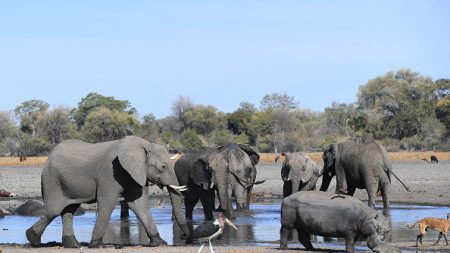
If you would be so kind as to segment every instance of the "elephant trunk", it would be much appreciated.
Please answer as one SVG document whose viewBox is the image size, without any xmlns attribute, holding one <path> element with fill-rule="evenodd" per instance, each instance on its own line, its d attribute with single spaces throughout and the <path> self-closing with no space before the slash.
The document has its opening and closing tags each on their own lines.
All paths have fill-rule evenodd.
<svg viewBox="0 0 450 253">
<path fill-rule="evenodd" d="M 291 179 L 292 185 L 292 193 L 290 194 L 293 194 L 299 191 L 300 185 L 300 181 L 302 180 L 296 179 Z"/>
<path fill-rule="evenodd" d="M 328 188 L 330 184 L 332 177 L 333 176 L 328 173 L 324 173 L 322 179 L 322 183 L 320 189 L 320 191 L 327 191 Z"/>
<path fill-rule="evenodd" d="M 170 199 L 171 199 L 173 215 L 177 224 L 180 228 L 183 234 L 183 238 L 188 238 L 190 235 L 190 231 L 186 223 L 184 216 L 182 212 L 182 197 L 180 193 L 173 189 L 169 187 L 167 187 L 169 192 Z"/>
<path fill-rule="evenodd" d="M 227 179 L 223 177 L 215 177 L 216 181 L 216 185 L 218 194 L 219 202 L 221 207 L 224 211 L 224 215 L 229 219 L 235 219 L 232 205 L 231 200 L 231 199 L 228 194 L 228 190 L 227 188 L 228 186 Z"/>
</svg>

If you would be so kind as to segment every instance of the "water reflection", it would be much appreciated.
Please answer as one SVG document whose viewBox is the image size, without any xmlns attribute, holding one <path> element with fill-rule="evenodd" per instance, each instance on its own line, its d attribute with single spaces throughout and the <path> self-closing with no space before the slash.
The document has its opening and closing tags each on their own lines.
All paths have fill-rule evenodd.
<svg viewBox="0 0 450 253">
<path fill-rule="evenodd" d="M 274 203 L 252 204 L 251 211 L 237 213 L 237 218 L 233 222 L 238 228 L 238 232 L 226 226 L 223 236 L 214 241 L 214 245 L 265 245 L 278 246 L 279 242 L 280 216 L 280 201 L 278 200 Z M 404 241 L 414 241 L 418 229 L 406 229 L 406 223 L 411 223 L 424 217 L 445 217 L 449 211 L 449 207 L 414 206 L 404 205 L 392 205 L 389 215 L 390 219 L 391 232 L 387 239 L 395 242 Z M 104 239 L 106 243 L 127 245 L 134 244 L 148 244 L 149 240 L 144 229 L 132 212 L 128 219 L 121 219 L 119 206 L 112 214 Z M 24 231 L 36 221 L 37 217 L 7 216 L 0 220 L 0 243 L 27 243 Z M 162 202 L 162 206 L 151 209 L 152 215 L 162 238 L 170 244 L 183 245 L 184 241 L 181 237 L 181 233 L 178 227 L 171 219 L 171 210 L 170 202 Z M 95 212 L 89 211 L 83 215 L 74 217 L 75 232 L 78 239 L 83 242 L 89 242 L 96 217 Z M 60 217 L 52 222 L 42 236 L 42 242 L 61 241 L 62 228 Z M 319 247 L 336 246 L 344 246 L 344 241 L 333 238 L 325 238 L 318 236 L 313 236 L 313 243 Z M 203 211 L 199 205 L 194 211 L 194 222 L 190 224 L 192 229 L 203 221 Z M 424 238 L 424 242 L 434 242 L 439 234 L 430 230 Z M 289 247 L 302 247 L 296 240 L 297 236 L 295 230 L 292 235 L 293 241 L 289 243 Z M 403 251 L 407 253 L 416 251 Z"/>
</svg>

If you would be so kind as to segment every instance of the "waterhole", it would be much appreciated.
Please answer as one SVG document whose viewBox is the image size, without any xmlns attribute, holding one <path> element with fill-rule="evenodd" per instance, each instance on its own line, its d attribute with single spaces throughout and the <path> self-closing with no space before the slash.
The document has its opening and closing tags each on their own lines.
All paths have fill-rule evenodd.
<svg viewBox="0 0 450 253">
<path fill-rule="evenodd" d="M 280 206 L 281 200 L 277 199 L 266 203 L 252 203 L 250 211 L 237 213 L 237 218 L 233 222 L 238 227 L 238 231 L 227 228 L 222 236 L 214 241 L 214 245 L 262 245 L 279 246 Z M 424 217 L 440 217 L 445 218 L 450 209 L 449 207 L 424 206 L 392 204 L 390 214 L 392 229 L 392 241 L 397 242 L 414 240 L 417 234 L 417 226 L 414 230 L 406 228 L 406 223 L 411 223 Z M 119 206 L 113 212 L 103 242 L 120 245 L 139 244 L 147 244 L 149 241 L 145 231 L 135 216 L 131 211 L 129 219 L 121 219 Z M 0 219 L 0 243 L 16 243 L 23 244 L 28 243 L 24 231 L 37 221 L 37 217 L 11 215 Z M 162 238 L 170 244 L 183 244 L 182 240 L 178 239 L 177 227 L 171 219 L 171 207 L 169 202 L 165 201 L 161 206 L 151 208 L 152 215 Z M 96 218 L 96 211 L 88 211 L 83 215 L 74 217 L 74 227 L 77 239 L 82 242 L 89 242 Z M 61 220 L 58 216 L 46 229 L 42 237 L 42 242 L 60 242 L 62 230 Z M 344 246 L 344 242 L 340 240 L 315 237 L 313 243 L 320 247 L 335 246 Z M 200 205 L 194 211 L 194 227 L 203 221 L 203 212 Z M 438 234 L 430 230 L 424 237 L 424 242 L 437 240 Z M 289 247 L 303 247 L 294 239 L 289 243 Z M 364 246 L 357 246 L 361 251 L 368 248 Z M 401 251 L 405 252 L 416 252 L 414 251 Z"/>
</svg>

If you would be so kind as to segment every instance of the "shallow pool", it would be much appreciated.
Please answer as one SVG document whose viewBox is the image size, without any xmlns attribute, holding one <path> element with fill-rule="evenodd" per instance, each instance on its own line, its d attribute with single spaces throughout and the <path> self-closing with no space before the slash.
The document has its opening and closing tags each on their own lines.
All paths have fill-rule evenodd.
<svg viewBox="0 0 450 253">
<path fill-rule="evenodd" d="M 280 216 L 280 206 L 281 200 L 273 200 L 272 203 L 262 203 L 252 204 L 250 211 L 238 213 L 235 221 L 238 231 L 226 229 L 224 233 L 214 244 L 219 245 L 272 245 L 277 246 L 279 242 Z M 424 217 L 440 217 L 445 218 L 450 211 L 450 207 L 443 207 L 391 204 L 392 241 L 410 241 L 416 239 L 417 229 L 406 229 L 406 223 L 411 223 Z M 105 237 L 103 242 L 114 244 L 145 244 L 149 242 L 144 230 L 134 215 L 130 211 L 130 219 L 120 220 L 120 210 L 117 206 L 112 215 Z M 24 231 L 37 221 L 38 217 L 17 216 L 13 215 L 0 219 L 0 243 L 28 243 Z M 174 225 L 171 219 L 171 206 L 164 203 L 161 207 L 150 208 L 162 238 L 170 244 L 182 244 L 183 242 L 174 235 Z M 74 226 L 77 239 L 82 242 L 89 242 L 97 214 L 93 211 L 88 211 L 83 215 L 74 217 Z M 62 230 L 61 219 L 58 217 L 48 226 L 42 237 L 42 242 L 61 241 L 61 234 Z M 321 237 L 314 237 L 314 244 L 320 247 L 345 245 L 343 241 L 334 239 L 325 239 Z M 194 212 L 194 226 L 203 220 L 203 211 L 199 205 Z M 424 237 L 424 241 L 435 241 L 438 234 L 432 230 Z M 289 243 L 289 247 L 303 247 L 294 240 Z M 361 249 L 368 249 L 363 246 L 357 246 Z"/>
</svg>

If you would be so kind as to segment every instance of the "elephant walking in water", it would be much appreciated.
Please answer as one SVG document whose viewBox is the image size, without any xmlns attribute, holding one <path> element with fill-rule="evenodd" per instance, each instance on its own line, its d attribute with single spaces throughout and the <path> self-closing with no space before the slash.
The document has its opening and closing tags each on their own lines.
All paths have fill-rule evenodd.
<svg viewBox="0 0 450 253">
<path fill-rule="evenodd" d="M 184 185 L 188 185 L 188 190 L 182 193 L 185 197 L 186 215 L 186 219 L 192 219 L 193 209 L 199 199 L 202 203 L 206 220 L 213 220 L 213 215 L 215 194 L 216 190 L 220 204 L 219 210 L 224 210 L 226 218 L 233 219 L 234 215 L 231 202 L 233 195 L 236 199 L 236 205 L 238 210 L 243 210 L 248 209 L 253 185 L 261 183 L 264 181 L 255 182 L 256 176 L 256 170 L 255 166 L 259 160 L 259 155 L 248 145 L 234 143 L 230 143 L 222 147 L 213 148 L 187 153 L 178 160 L 175 164 L 175 172 L 179 182 Z"/>
<path fill-rule="evenodd" d="M 341 193 L 353 196 L 356 189 L 366 189 L 368 196 L 368 205 L 375 208 L 375 198 L 378 191 L 381 191 L 383 199 L 383 205 L 385 210 L 389 210 L 389 199 L 391 179 L 390 176 L 391 174 L 404 186 L 407 191 L 411 190 L 396 176 L 392 170 L 392 166 L 385 149 L 379 144 L 372 142 L 362 144 L 358 144 L 351 140 L 347 140 L 336 144 L 332 144 L 323 152 L 323 178 L 320 190 L 325 192 L 328 188 L 332 177 L 336 174 L 336 193 Z"/>
<path fill-rule="evenodd" d="M 182 197 L 180 191 L 185 187 L 180 187 L 170 162 L 169 154 L 164 146 L 150 143 L 140 137 L 128 136 L 119 140 L 94 144 L 90 144 L 79 140 L 67 140 L 56 146 L 50 155 L 42 173 L 42 194 L 44 202 L 44 211 L 39 220 L 26 231 L 27 238 L 33 246 L 39 246 L 41 242 L 41 236 L 48 225 L 56 216 L 61 215 L 63 224 L 62 243 L 65 248 L 78 248 L 80 244 L 76 239 L 73 228 L 73 215 L 81 203 L 98 203 L 98 214 L 91 240 L 88 247 L 100 247 L 110 217 L 119 197 L 123 197 L 142 224 L 150 240 L 149 246 L 158 246 L 167 244 L 160 236 L 157 228 L 149 211 L 148 198 L 148 192 L 143 188 L 149 184 L 155 184 L 161 188 L 167 187 L 172 203 L 174 218 L 184 235 L 188 237 L 190 233 L 189 229 L 182 214 Z"/>
</svg>

